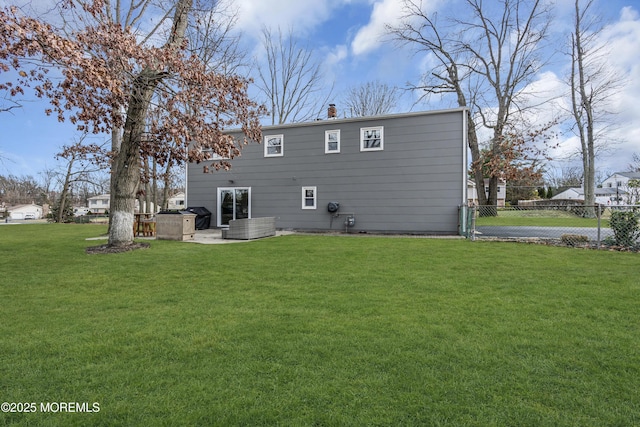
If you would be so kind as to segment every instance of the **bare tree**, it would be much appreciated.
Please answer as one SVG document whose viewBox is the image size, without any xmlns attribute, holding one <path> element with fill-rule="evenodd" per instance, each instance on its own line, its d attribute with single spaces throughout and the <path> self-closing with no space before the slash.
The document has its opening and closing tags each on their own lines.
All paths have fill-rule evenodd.
<svg viewBox="0 0 640 427">
<path fill-rule="evenodd" d="M 88 148 L 83 142 L 88 135 L 84 132 L 77 142 L 70 146 L 63 147 L 63 151 L 57 154 L 57 159 L 66 159 L 66 164 L 61 172 L 58 173 L 62 184 L 59 198 L 57 202 L 56 210 L 57 216 L 54 220 L 60 223 L 66 221 L 65 214 L 70 204 L 70 192 L 74 184 L 83 182 L 90 183 L 94 181 L 95 174 L 107 169 L 108 164 L 95 155 L 96 151 Z"/>
<path fill-rule="evenodd" d="M 189 41 L 189 47 L 190 51 L 208 65 L 211 71 L 224 75 L 244 74 L 250 67 L 250 61 L 248 57 L 248 53 L 240 48 L 240 40 L 243 34 L 234 30 L 238 17 L 238 8 L 232 7 L 232 3 L 220 1 L 203 1 L 201 5 L 195 5 L 193 14 L 199 25 L 188 27 L 186 36 Z"/>
<path fill-rule="evenodd" d="M 579 187 L 582 185 L 583 177 L 583 173 L 582 168 L 575 166 L 565 166 L 561 167 L 551 167 L 546 170 L 545 177 L 545 182 L 549 188 L 553 188 L 557 192 L 561 192 L 572 187 Z"/>
<path fill-rule="evenodd" d="M 352 87 L 348 90 L 343 101 L 346 112 L 352 117 L 362 117 L 380 115 L 390 113 L 395 107 L 397 103 L 399 95 L 398 88 L 386 84 L 378 81 L 373 81 Z"/>
<path fill-rule="evenodd" d="M 0 175 L 0 202 L 4 203 L 8 205 L 34 203 L 39 204 L 45 202 L 45 192 L 42 186 L 33 176 L 27 175 L 20 176 L 12 175 L 4 176 Z"/>
<path fill-rule="evenodd" d="M 636 153 L 635 152 L 632 156 L 632 162 L 628 164 L 627 169 L 627 171 L 632 172 L 640 172 L 640 154 Z"/>
<path fill-rule="evenodd" d="M 571 70 L 569 82 L 571 93 L 571 101 L 573 121 L 573 128 L 580 141 L 580 155 L 583 169 L 585 204 L 590 206 L 595 204 L 595 179 L 596 169 L 595 164 L 598 147 L 604 137 L 611 112 L 607 110 L 611 97 L 620 86 L 619 79 L 608 69 L 606 60 L 607 50 L 598 40 L 601 30 L 598 26 L 597 20 L 591 14 L 593 0 L 581 1 L 575 0 L 574 7 L 574 25 L 571 37 Z M 595 211 L 590 214 L 595 215 Z"/>
<path fill-rule="evenodd" d="M 488 148 L 488 156 L 499 158 L 505 156 L 502 152 L 506 133 L 516 131 L 518 118 L 524 104 L 523 89 L 543 64 L 538 54 L 546 35 L 550 12 L 541 0 L 499 0 L 499 6 L 491 2 L 491 10 L 482 0 L 468 0 L 464 2 L 465 9 L 442 25 L 437 22 L 434 15 L 428 15 L 421 0 L 405 0 L 405 15 L 401 26 L 388 28 L 397 40 L 414 45 L 418 51 L 431 55 L 438 64 L 424 79 L 423 83 L 414 87 L 424 91 L 426 95 L 439 95 L 454 94 L 459 106 L 469 108 L 468 142 L 472 157 L 472 167 L 476 185 L 480 188 L 484 187 L 482 168 L 486 162 L 481 155 L 476 126 L 483 126 L 491 132 Z M 497 185 L 502 172 L 498 169 L 488 171 L 489 193 L 486 201 L 479 191 L 479 203 L 497 206 Z M 468 15 L 468 19 L 458 17 Z"/>
<path fill-rule="evenodd" d="M 263 28 L 263 46 L 266 57 L 266 62 L 257 61 L 257 86 L 264 96 L 271 115 L 271 124 L 279 124 L 295 122 L 308 121 L 318 117 L 320 113 L 325 108 L 332 91 L 325 89 L 321 71 L 321 63 L 314 59 L 312 50 L 299 45 L 295 39 L 292 30 L 285 37 L 279 28 L 277 36 L 273 35 L 269 29 Z"/>
<path fill-rule="evenodd" d="M 0 112 L 9 112 L 14 109 L 23 107 L 22 106 L 18 101 L 17 101 L 5 96 L 0 99 Z"/>
</svg>

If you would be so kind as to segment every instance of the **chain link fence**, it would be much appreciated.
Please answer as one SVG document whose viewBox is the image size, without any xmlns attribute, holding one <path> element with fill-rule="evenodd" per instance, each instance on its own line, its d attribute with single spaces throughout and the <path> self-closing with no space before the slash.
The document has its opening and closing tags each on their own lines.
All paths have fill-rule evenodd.
<svg viewBox="0 0 640 427">
<path fill-rule="evenodd" d="M 566 246 L 640 251 L 640 205 L 606 206 L 598 205 L 590 206 L 574 204 L 553 205 L 549 204 L 541 205 L 534 205 L 505 207 L 485 206 L 463 206 L 460 210 L 460 233 L 472 240 L 507 240 L 524 241 Z"/>
</svg>

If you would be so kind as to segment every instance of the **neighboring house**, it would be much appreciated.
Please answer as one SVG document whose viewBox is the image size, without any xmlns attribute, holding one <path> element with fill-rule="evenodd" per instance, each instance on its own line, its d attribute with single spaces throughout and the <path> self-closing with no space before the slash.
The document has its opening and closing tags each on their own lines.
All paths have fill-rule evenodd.
<svg viewBox="0 0 640 427">
<path fill-rule="evenodd" d="M 467 191 L 468 203 L 475 205 L 478 205 L 478 198 L 476 188 L 475 180 L 467 179 Z M 506 182 L 503 178 L 498 180 L 497 197 L 497 207 L 504 207 L 506 199 Z M 485 196 L 488 197 L 489 187 L 489 180 L 487 177 L 484 181 Z"/>
<path fill-rule="evenodd" d="M 103 194 L 88 198 L 88 210 L 93 214 L 102 214 L 106 213 L 109 209 L 110 205 L 110 194 Z"/>
<path fill-rule="evenodd" d="M 618 200 L 618 204 L 633 204 L 640 203 L 640 189 L 636 186 L 630 186 L 629 183 L 632 180 L 640 180 L 640 172 L 616 172 L 602 182 L 602 188 L 614 189 Z M 611 200 L 615 204 L 615 198 Z"/>
<path fill-rule="evenodd" d="M 89 208 L 87 207 L 74 207 L 73 210 L 74 216 L 79 217 L 77 216 L 82 216 L 88 214 L 89 210 Z"/>
<path fill-rule="evenodd" d="M 88 212 L 95 214 L 103 214 L 107 213 L 110 208 L 110 194 L 103 194 L 88 198 Z M 139 209 L 140 203 L 136 198 L 135 202 L 135 211 L 139 213 Z M 150 210 L 148 211 L 144 210 L 143 212 L 155 212 L 153 203 L 150 203 Z M 143 202 L 143 206 L 147 206 Z"/>
<path fill-rule="evenodd" d="M 622 196 L 627 193 L 622 190 L 615 191 L 617 190 L 615 188 L 605 187 L 600 188 L 595 188 L 595 203 L 602 205 L 608 205 L 623 204 L 622 202 L 616 203 L 616 197 L 621 201 Z M 569 188 L 551 197 L 551 200 L 573 200 L 581 202 L 584 202 L 584 192 L 583 188 Z"/>
<path fill-rule="evenodd" d="M 467 178 L 466 109 L 461 109 L 344 119 L 332 118 L 313 122 L 263 127 L 263 143 L 243 146 L 241 156 L 231 160 L 232 170 L 204 173 L 208 164 L 189 164 L 187 174 L 187 198 L 191 206 L 203 206 L 212 212 L 212 226 L 227 227 L 231 219 L 258 217 L 276 217 L 276 228 L 304 230 L 347 230 L 354 232 L 403 232 L 454 234 L 458 232 L 458 207 L 467 203 Z M 240 140 L 240 131 L 229 132 Z"/>
<path fill-rule="evenodd" d="M 8 208 L 9 217 L 14 220 L 28 220 L 41 219 L 43 216 L 43 207 L 32 203 L 32 204 L 19 205 Z"/>
<path fill-rule="evenodd" d="M 173 196 L 168 199 L 168 209 L 171 210 L 180 210 L 185 209 L 185 193 L 183 192 L 179 192 Z"/>
</svg>

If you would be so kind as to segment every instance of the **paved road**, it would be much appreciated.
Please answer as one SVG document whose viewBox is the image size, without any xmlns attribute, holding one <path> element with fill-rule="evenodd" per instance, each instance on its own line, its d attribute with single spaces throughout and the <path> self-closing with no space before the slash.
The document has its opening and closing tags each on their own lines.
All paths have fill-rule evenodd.
<svg viewBox="0 0 640 427">
<path fill-rule="evenodd" d="M 476 236 L 479 238 L 485 237 L 522 238 L 555 238 L 559 239 L 563 234 L 571 234 L 584 235 L 588 236 L 590 240 L 597 241 L 598 228 L 576 227 L 550 227 L 528 226 L 476 226 Z M 601 240 L 609 236 L 613 236 L 613 231 L 609 228 L 602 228 L 600 236 Z"/>
</svg>

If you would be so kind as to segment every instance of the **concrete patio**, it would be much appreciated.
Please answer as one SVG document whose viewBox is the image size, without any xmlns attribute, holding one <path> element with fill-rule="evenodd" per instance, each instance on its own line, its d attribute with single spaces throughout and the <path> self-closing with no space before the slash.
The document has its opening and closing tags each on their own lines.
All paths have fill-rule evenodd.
<svg viewBox="0 0 640 427">
<path fill-rule="evenodd" d="M 222 236 L 222 229 L 207 229 L 205 230 L 196 230 L 193 240 L 185 240 L 186 243 L 213 244 L 223 244 L 234 243 L 247 242 L 252 240 L 245 240 L 223 239 Z M 289 231 L 277 230 L 275 237 L 283 235 L 293 234 L 293 231 Z M 256 240 L 261 240 L 259 239 L 253 239 Z"/>
</svg>

